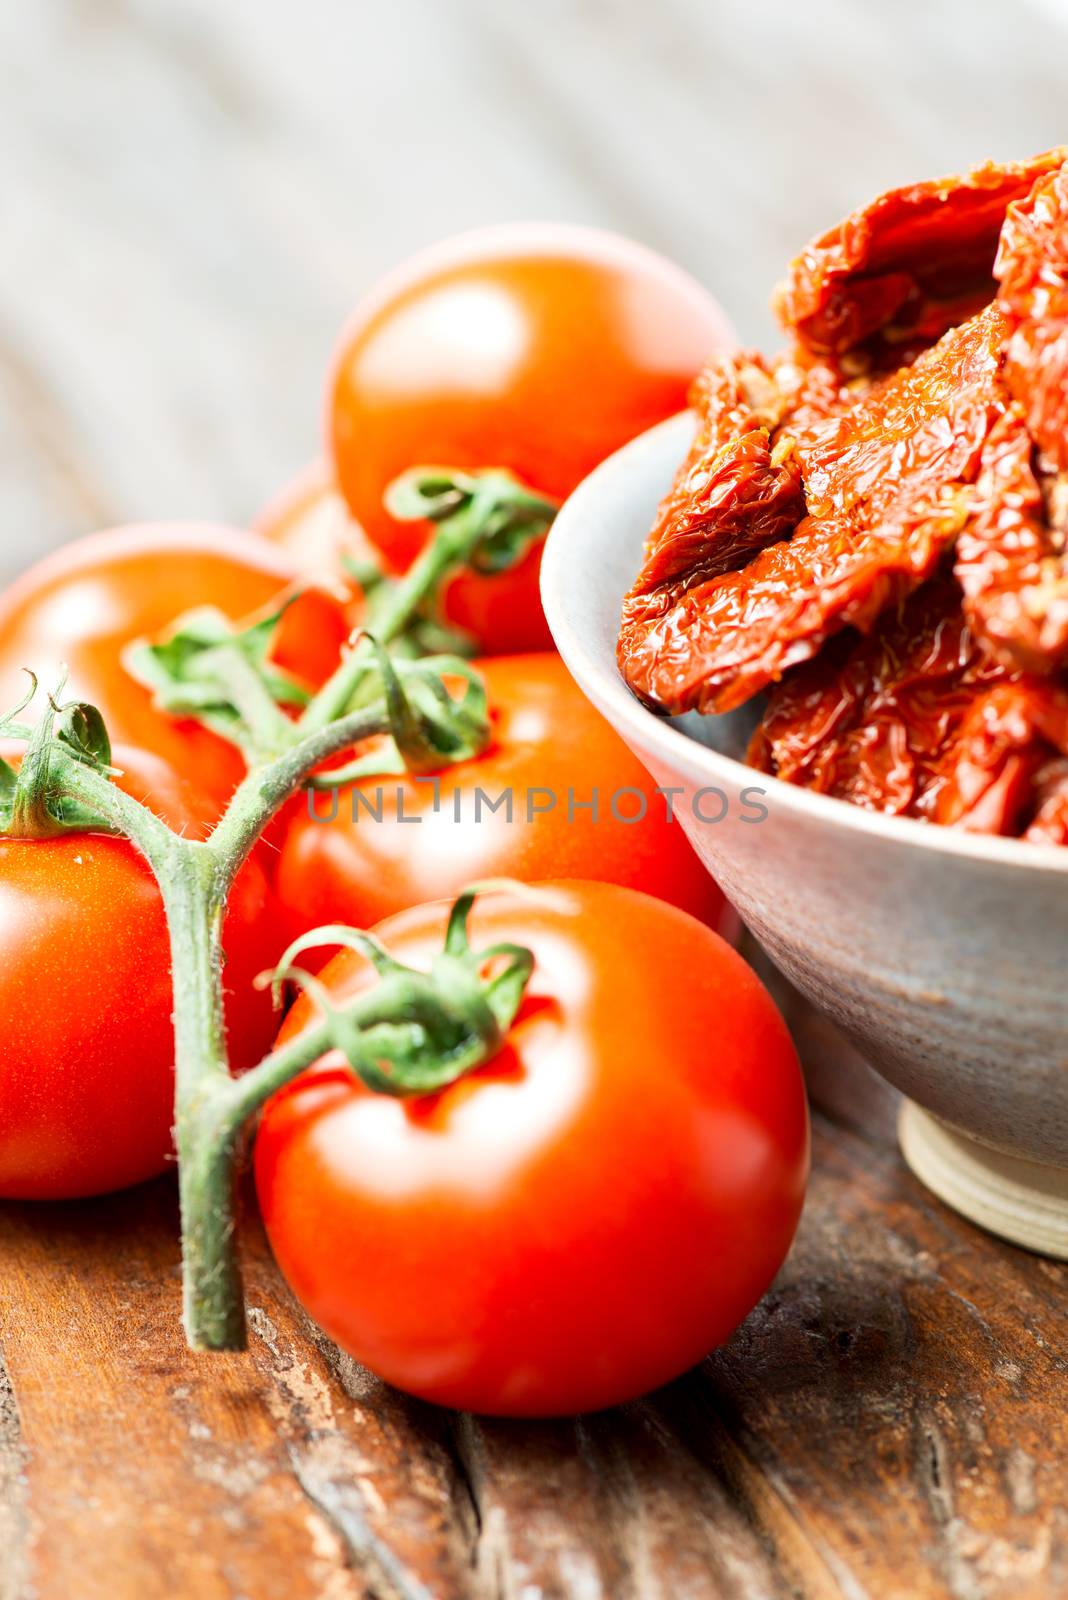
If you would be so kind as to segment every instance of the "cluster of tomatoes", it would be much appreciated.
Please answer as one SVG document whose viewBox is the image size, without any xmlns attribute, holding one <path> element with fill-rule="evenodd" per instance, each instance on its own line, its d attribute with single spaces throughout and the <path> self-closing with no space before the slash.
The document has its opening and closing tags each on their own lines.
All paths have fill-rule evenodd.
<svg viewBox="0 0 1068 1600">
<path fill-rule="evenodd" d="M 750 970 L 716 931 L 726 908 L 641 766 L 581 695 L 552 650 L 538 598 L 538 546 L 502 572 L 463 568 L 446 582 L 436 620 L 469 638 L 487 694 L 492 734 L 483 753 L 435 775 L 367 776 L 342 784 L 329 805 L 291 800 L 237 876 L 225 919 L 225 1017 L 231 1070 L 253 1067 L 279 1030 L 269 994 L 253 982 L 292 938 L 326 923 L 370 927 L 403 962 L 424 967 L 442 943 L 449 901 L 474 880 L 507 878 L 554 885 L 541 896 L 490 896 L 477 904 L 472 927 L 483 943 L 517 943 L 534 952 L 533 976 L 501 1052 L 439 1093 L 406 1100 L 375 1094 L 329 1055 L 268 1103 L 256 1134 L 255 1171 L 262 1214 L 279 1263 L 299 1298 L 330 1334 L 386 1379 L 441 1403 L 523 1414 L 587 1409 L 634 1395 L 678 1373 L 727 1335 L 765 1289 L 787 1250 L 800 1210 L 807 1163 L 807 1118 L 795 1053 L 779 1015 Z M 170 715 L 126 667 L 131 642 L 163 636 L 179 615 L 207 606 L 237 621 L 289 596 L 272 650 L 277 665 L 312 690 L 331 674 L 364 604 L 352 577 L 372 556 L 386 574 L 404 574 L 434 531 L 390 514 L 386 491 L 397 476 L 427 462 L 465 472 L 497 468 L 556 503 L 609 453 L 683 406 L 692 375 L 729 336 L 716 305 L 670 263 L 619 239 L 575 228 L 514 227 L 463 236 L 410 262 L 362 304 L 342 336 L 327 386 L 325 459 L 248 531 L 163 524 L 114 530 L 73 542 L 25 573 L 0 599 L 0 701 L 18 703 L 29 667 L 45 681 L 66 663 L 66 690 L 104 713 L 120 784 L 178 832 L 201 837 L 216 823 L 244 769 L 238 750 L 202 722 Z M 0 1196 L 56 1199 L 99 1193 L 150 1178 L 172 1161 L 173 1034 L 168 933 L 161 897 L 148 867 L 128 841 L 91 832 L 0 840 Z M 328 994 L 346 995 L 371 979 L 365 959 L 344 949 L 318 975 Z M 310 1025 L 317 1001 L 305 994 L 283 1021 L 283 1042 Z M 647 805 L 616 809 L 608 798 L 637 791 Z"/>
</svg>

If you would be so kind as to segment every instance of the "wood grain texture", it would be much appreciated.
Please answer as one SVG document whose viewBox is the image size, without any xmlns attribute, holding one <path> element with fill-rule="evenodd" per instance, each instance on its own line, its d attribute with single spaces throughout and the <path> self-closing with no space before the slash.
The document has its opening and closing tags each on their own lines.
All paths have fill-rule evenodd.
<svg viewBox="0 0 1068 1600">
<path fill-rule="evenodd" d="M 1004 5 L 766 0 L 546 0 L 534 7 L 489 0 L 314 0 L 40 0 L 0 9 L 0 580 L 64 539 L 108 523 L 179 515 L 245 522 L 318 447 L 320 381 L 334 334 L 354 297 L 399 256 L 454 228 L 525 215 L 564 217 L 628 231 L 679 260 L 717 291 L 748 341 L 773 340 L 766 295 L 787 259 L 810 234 L 883 186 L 1063 140 L 1068 16 L 1059 0 Z M 829 1114 L 818 1127 L 812 1192 L 797 1247 L 773 1292 L 724 1351 L 650 1401 L 575 1422 L 512 1425 L 438 1413 L 386 1390 L 316 1335 L 280 1284 L 255 1225 L 245 1240 L 253 1338 L 242 1357 L 191 1358 L 180 1338 L 174 1198 L 166 1182 L 87 1206 L 0 1207 L 0 1600 L 542 1600 L 940 1600 L 1044 1600 L 1068 1592 L 1068 1272 L 980 1236 L 921 1193 L 895 1154 L 890 1097 L 865 1078 L 817 1071 L 814 1082 Z"/>
<path fill-rule="evenodd" d="M 254 1222 L 245 1238 L 252 1339 L 244 1356 L 191 1357 L 181 1344 L 173 1190 L 166 1181 L 86 1206 L 0 1206 L 0 1248 L 5 1288 L 0 1343 L 19 1413 L 0 1409 L 0 1595 L 56 1600 L 159 1600 L 373 1596 L 380 1600 L 536 1600 L 751 1600 L 770 1595 L 869 1600 L 1014 1600 L 1061 1595 L 1068 1587 L 1068 1364 L 1064 1316 L 1068 1271 L 980 1235 L 920 1192 L 885 1137 L 823 1120 L 817 1125 L 815 1178 L 797 1246 L 773 1291 L 726 1347 L 666 1391 L 622 1410 L 555 1424 L 511 1423 L 441 1413 L 389 1391 L 315 1333 L 280 1284 Z"/>
</svg>

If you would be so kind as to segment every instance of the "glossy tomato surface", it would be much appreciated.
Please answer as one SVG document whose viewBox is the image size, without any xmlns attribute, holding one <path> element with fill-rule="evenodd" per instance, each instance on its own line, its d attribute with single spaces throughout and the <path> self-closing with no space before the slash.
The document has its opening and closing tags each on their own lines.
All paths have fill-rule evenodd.
<svg viewBox="0 0 1068 1600">
<path fill-rule="evenodd" d="M 71 669 L 64 697 L 89 699 L 101 709 L 112 738 L 158 754 L 180 771 L 195 774 L 198 787 L 220 808 L 245 770 L 238 753 L 221 738 L 189 721 L 175 719 L 154 707 L 149 692 L 129 675 L 122 663 L 123 648 L 135 639 L 160 635 L 182 614 L 202 606 L 215 607 L 236 621 L 268 606 L 292 585 L 298 573 L 293 563 L 261 537 L 240 530 L 196 524 L 162 524 L 120 528 L 88 536 L 62 547 L 20 576 L 0 598 L 0 706 L 13 707 L 26 692 L 28 668 L 52 690 L 62 662 Z M 309 684 L 321 682 L 335 666 L 348 625 L 337 601 L 317 590 L 308 590 L 285 613 L 275 654 L 279 662 Z"/>
<path fill-rule="evenodd" d="M 475 880 L 504 876 L 528 881 L 551 877 L 595 878 L 655 893 L 727 932 L 734 917 L 643 767 L 579 690 L 559 657 L 548 652 L 479 661 L 492 716 L 491 746 L 477 759 L 443 770 L 437 778 L 372 777 L 335 795 L 328 792 L 298 798 L 289 808 L 276 875 L 278 897 L 290 934 L 338 921 L 361 927 L 428 899 L 453 896 Z"/>
<path fill-rule="evenodd" d="M 428 535 L 426 524 L 399 524 L 383 508 L 383 493 L 394 478 L 414 465 L 509 469 L 529 488 L 561 502 L 600 461 L 641 432 L 684 407 L 689 384 L 709 356 L 736 343 L 720 308 L 689 276 L 654 252 L 610 233 L 568 225 L 516 224 L 461 234 L 405 262 L 360 304 L 341 338 L 327 390 L 327 450 L 352 513 L 395 570 L 406 569 Z M 454 578 L 444 604 L 449 619 L 476 634 L 487 654 L 551 646 L 537 591 L 540 553 L 533 550 L 514 571 L 492 578 L 466 573 Z"/>
<path fill-rule="evenodd" d="M 808 1163 L 808 1118 L 797 1058 L 783 1021 L 753 971 L 713 932 L 673 907 L 616 886 L 562 882 L 537 903 L 493 896 L 475 906 L 473 946 L 513 940 L 533 950 L 536 968 L 504 1049 L 475 1073 L 433 1096 L 407 1101 L 374 1094 L 329 1056 L 267 1104 L 254 1159 L 261 1208 L 276 1258 L 299 1299 L 330 1336 L 388 1382 L 441 1404 L 499 1414 L 544 1416 L 598 1408 L 641 1394 L 681 1373 L 729 1335 L 765 1291 L 788 1250 L 800 1214 Z M 377 930 L 395 956 L 424 967 L 441 945 L 448 908 L 437 904 L 397 916 Z M 341 996 L 368 982 L 366 962 L 345 952 L 325 970 L 328 989 Z M 312 1004 L 302 999 L 287 1019 L 282 1037 L 293 1038 L 313 1018 Z"/>
<path fill-rule="evenodd" d="M 55 1200 L 110 1191 L 158 1174 L 172 1161 L 174 1050 L 169 945 L 161 897 L 147 864 L 128 842 L 101 834 L 81 833 L 40 841 L 0 839 L 0 1197 Z M 275 1024 L 268 996 L 253 989 L 253 980 L 277 955 L 266 877 L 253 859 L 235 883 L 225 924 L 227 1025 L 234 1068 L 245 1070 L 266 1053 Z M 158 757 L 119 746 L 112 754 L 122 788 L 151 807 L 175 829 L 195 830 L 204 804 Z M 22 747 L 4 745 L 0 754 L 16 763 Z"/>
</svg>

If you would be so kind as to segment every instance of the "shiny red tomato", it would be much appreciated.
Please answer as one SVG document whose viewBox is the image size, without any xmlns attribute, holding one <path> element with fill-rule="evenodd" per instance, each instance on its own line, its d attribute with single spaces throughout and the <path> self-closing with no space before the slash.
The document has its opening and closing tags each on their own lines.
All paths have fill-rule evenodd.
<svg viewBox="0 0 1068 1600">
<path fill-rule="evenodd" d="M 221 738 L 192 722 L 174 719 L 153 707 L 150 694 L 127 673 L 120 657 L 125 646 L 137 638 L 161 634 L 182 612 L 211 605 L 236 621 L 269 605 L 296 580 L 297 568 L 265 540 L 241 530 L 195 524 L 162 524 L 120 528 L 95 534 L 62 547 L 20 576 L 0 598 L 0 704 L 5 710 L 18 702 L 27 688 L 26 668 L 34 671 L 51 690 L 63 662 L 71 669 L 64 697 L 89 700 L 100 708 L 112 738 L 154 752 L 180 771 L 194 773 L 198 785 L 219 811 L 245 770 L 239 754 Z M 308 683 L 320 683 L 336 665 L 348 625 L 337 601 L 317 590 L 308 590 L 291 606 L 282 623 L 275 654 L 277 661 Z"/>
<path fill-rule="evenodd" d="M 123 1188 L 163 1171 L 173 1159 L 174 1048 L 169 946 L 161 896 L 146 862 L 127 841 L 101 834 L 75 833 L 48 840 L 0 840 L 0 1197 L 54 1200 Z M 226 1014 L 233 1066 L 244 1071 L 265 1053 L 275 1026 L 269 997 L 253 988 L 253 979 L 278 955 L 265 875 L 252 859 L 237 878 L 226 917 Z M 119 746 L 113 751 L 122 789 L 146 803 L 174 829 L 196 830 L 204 805 L 156 756 Z M 5 744 L 0 751 L 11 762 L 22 747 Z"/>
<path fill-rule="evenodd" d="M 614 234 L 568 225 L 516 224 L 461 234 L 403 264 L 364 300 L 341 336 L 326 394 L 327 449 L 351 512 L 395 571 L 406 569 L 427 537 L 428 526 L 394 521 L 381 503 L 388 484 L 410 467 L 507 468 L 531 490 L 562 501 L 599 462 L 638 434 L 684 407 L 689 383 L 709 356 L 736 343 L 720 308 L 691 278 L 659 255 Z M 542 649 L 552 645 L 538 597 L 539 551 L 533 550 L 513 571 L 490 578 L 467 572 L 455 577 L 444 600 L 447 617 L 476 635 L 487 654 Z"/>
<path fill-rule="evenodd" d="M 472 919 L 474 948 L 511 940 L 532 949 L 536 964 L 521 1010 L 498 1057 L 438 1094 L 410 1101 L 375 1095 L 330 1056 L 268 1102 L 255 1148 L 256 1179 L 263 1216 L 278 1263 L 300 1301 L 331 1337 L 385 1380 L 428 1400 L 476 1411 L 516 1415 L 566 1414 L 625 1401 L 677 1376 L 730 1334 L 767 1288 L 790 1246 L 801 1208 L 808 1163 L 807 1112 L 797 1057 L 782 1019 L 750 967 L 713 932 L 673 907 L 613 885 L 559 883 L 537 904 L 498 896 L 479 903 Z M 394 917 L 376 932 L 406 964 L 425 968 L 442 943 L 447 911 L 440 903 Z M 332 994 L 350 994 L 369 981 L 365 960 L 345 951 L 323 973 Z M 303 998 L 287 1018 L 281 1037 L 291 1039 L 310 1023 L 315 1008 Z"/>
<path fill-rule="evenodd" d="M 276 888 L 288 931 L 295 934 L 332 921 L 365 927 L 387 915 L 432 898 L 454 896 L 474 880 L 503 876 L 525 880 L 581 876 L 628 885 L 672 902 L 726 931 L 734 917 L 642 766 L 578 688 L 557 655 L 540 653 L 479 661 L 492 716 L 492 742 L 479 758 L 443 770 L 435 781 L 405 777 L 369 778 L 336 794 L 320 793 L 310 801 L 303 795 L 290 808 L 276 871 Z"/>
</svg>

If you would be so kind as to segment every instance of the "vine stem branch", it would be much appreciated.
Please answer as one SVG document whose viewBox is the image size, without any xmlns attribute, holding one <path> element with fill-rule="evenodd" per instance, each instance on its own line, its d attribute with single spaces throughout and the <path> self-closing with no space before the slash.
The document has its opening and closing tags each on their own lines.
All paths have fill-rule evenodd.
<svg viewBox="0 0 1068 1600">
<path fill-rule="evenodd" d="M 229 891 L 264 828 L 305 779 L 331 757 L 377 734 L 397 733 L 397 693 L 369 706 L 370 676 L 386 644 L 403 632 L 448 573 L 465 563 L 483 540 L 510 526 L 503 512 L 519 517 L 509 558 L 514 560 L 554 509 L 499 474 L 487 474 L 459 498 L 463 502 L 439 519 L 436 533 L 405 578 L 389 591 L 374 618 L 375 643 L 358 643 L 294 724 L 269 701 L 251 665 L 237 648 L 216 650 L 214 663 L 247 730 L 251 768 L 207 840 L 184 838 L 112 783 L 106 766 L 14 723 L 15 712 L 3 722 L 7 733 L 28 739 L 28 764 L 17 798 L 15 825 L 37 838 L 53 830 L 52 800 L 77 801 L 91 819 L 128 839 L 142 852 L 158 881 L 168 919 L 174 1003 L 175 1055 L 175 1124 L 182 1223 L 184 1324 L 192 1348 L 226 1350 L 245 1346 L 245 1316 L 235 1238 L 234 1161 L 245 1123 L 270 1095 L 322 1055 L 333 1037 L 326 1025 L 313 1025 L 238 1080 L 230 1075 L 222 1001 L 223 923 Z M 378 996 L 333 1016 L 345 1026 L 350 1065 L 384 1092 L 415 1092 L 450 1081 L 497 1047 L 502 1020 L 511 1018 L 529 972 L 528 952 L 507 949 L 507 976 L 484 981 L 463 936 L 450 923 L 450 948 L 436 978 L 392 970 Z M 382 1067 L 390 1052 L 361 1053 L 360 1028 L 392 1027 L 392 1048 L 408 1054 L 395 1077 Z M 464 931 L 471 899 L 462 897 Z M 387 989 L 386 1013 L 378 1008 Z"/>
<path fill-rule="evenodd" d="M 266 825 L 311 770 L 332 755 L 390 727 L 382 705 L 357 712 L 317 730 L 270 763 L 251 771 L 239 786 L 224 817 L 205 842 L 179 837 L 151 812 L 116 787 L 107 776 L 54 749 L 48 783 L 53 792 L 84 802 L 111 829 L 127 837 L 144 854 L 158 881 L 168 919 L 174 1000 L 176 1094 L 175 1125 L 182 1224 L 184 1325 L 191 1347 L 218 1351 L 245 1346 L 244 1306 L 234 1236 L 234 1158 L 243 1125 L 271 1094 L 322 1054 L 328 1040 L 314 1028 L 292 1046 L 276 1052 L 240 1080 L 230 1077 L 221 992 L 223 915 L 232 883 Z"/>
</svg>

